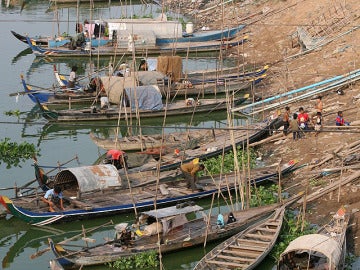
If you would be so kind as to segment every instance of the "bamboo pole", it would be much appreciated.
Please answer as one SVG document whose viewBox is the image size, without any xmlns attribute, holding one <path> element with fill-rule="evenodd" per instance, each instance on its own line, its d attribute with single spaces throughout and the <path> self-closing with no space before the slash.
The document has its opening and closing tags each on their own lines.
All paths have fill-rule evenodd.
<svg viewBox="0 0 360 270">
<path fill-rule="evenodd" d="M 70 241 L 72 241 L 80 237 L 86 232 L 86 233 L 90 233 L 99 229 L 106 226 L 114 224 L 113 223 L 113 221 L 111 219 L 110 221 L 106 223 L 99 226 L 90 228 L 86 230 L 85 230 L 83 226 L 83 229 L 81 233 L 69 238 L 58 243 L 59 245 L 64 244 Z M 47 248 L 42 250 L 41 250 L 31 255 L 30 254 L 30 259 L 34 259 L 40 256 L 48 251 L 50 251 L 50 247 Z"/>
<path fill-rule="evenodd" d="M 208 233 L 211 217 L 211 213 L 212 209 L 215 196 L 215 193 L 213 193 L 211 204 L 208 217 L 206 227 L 205 236 L 204 245 L 204 249 L 206 246 Z"/>
</svg>

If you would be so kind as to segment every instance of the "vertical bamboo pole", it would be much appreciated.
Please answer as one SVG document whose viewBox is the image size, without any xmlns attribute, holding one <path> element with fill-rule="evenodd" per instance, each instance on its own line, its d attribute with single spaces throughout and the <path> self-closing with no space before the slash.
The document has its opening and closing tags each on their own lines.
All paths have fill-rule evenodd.
<svg viewBox="0 0 360 270">
<path fill-rule="evenodd" d="M 211 218 L 211 214 L 214 200 L 215 196 L 215 193 L 213 193 L 211 204 L 209 212 L 207 221 L 205 234 L 204 247 L 205 249 L 206 245 L 207 239 L 209 227 Z"/>
<path fill-rule="evenodd" d="M 305 193 L 304 195 L 303 206 L 302 223 L 301 226 L 301 232 L 303 232 L 305 224 L 306 210 L 307 203 L 307 199 L 308 189 L 309 182 L 307 179 Z"/>
</svg>

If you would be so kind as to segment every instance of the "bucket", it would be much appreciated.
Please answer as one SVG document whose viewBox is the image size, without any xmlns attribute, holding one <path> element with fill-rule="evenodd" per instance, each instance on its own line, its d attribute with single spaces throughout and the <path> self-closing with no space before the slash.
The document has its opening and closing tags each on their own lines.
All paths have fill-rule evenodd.
<svg viewBox="0 0 360 270">
<path fill-rule="evenodd" d="M 100 99 L 101 109 L 105 109 L 109 107 L 110 104 L 109 103 L 108 97 L 101 97 Z"/>
<path fill-rule="evenodd" d="M 86 42 L 85 49 L 86 50 L 91 50 L 91 42 Z"/>
<path fill-rule="evenodd" d="M 186 33 L 189 34 L 193 34 L 194 31 L 193 27 L 193 23 L 192 22 L 188 22 L 186 25 Z"/>
</svg>

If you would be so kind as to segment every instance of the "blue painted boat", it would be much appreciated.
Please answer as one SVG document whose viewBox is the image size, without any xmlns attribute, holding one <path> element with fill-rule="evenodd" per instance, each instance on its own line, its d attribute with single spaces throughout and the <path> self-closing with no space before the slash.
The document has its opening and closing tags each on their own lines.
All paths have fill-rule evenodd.
<svg viewBox="0 0 360 270">
<path fill-rule="evenodd" d="M 67 88 L 67 81 L 65 77 L 61 75 L 58 75 L 61 82 L 63 82 L 63 85 L 60 85 L 60 88 L 45 89 L 37 86 L 37 89 L 33 89 L 32 86 L 28 85 L 25 80 L 23 75 L 21 73 L 21 81 L 24 91 L 17 94 L 24 94 L 28 96 L 35 104 L 39 103 L 45 105 L 56 105 L 69 104 L 69 98 L 71 101 L 71 103 L 89 103 L 93 102 L 96 97 L 96 92 L 92 91 L 84 91 L 81 85 L 77 85 L 72 89 Z"/>
<path fill-rule="evenodd" d="M 54 95 L 54 91 L 37 89 L 38 90 L 33 90 L 31 86 L 27 85 L 24 79 L 23 75 L 21 75 L 21 81 L 24 89 L 24 93 L 35 103 L 39 102 L 42 104 L 48 102 L 49 98 L 53 97 Z"/>
<path fill-rule="evenodd" d="M 160 189 L 153 178 L 146 182 L 146 173 L 142 174 L 142 179 L 138 179 L 138 184 L 132 187 L 131 191 L 127 188 L 128 183 L 120 175 L 115 167 L 109 164 L 87 166 L 64 169 L 55 176 L 52 185 L 61 186 L 63 191 L 65 211 L 57 210 L 57 212 L 49 212 L 48 205 L 42 202 L 40 197 L 44 194 L 40 192 L 32 195 L 20 196 L 11 199 L 6 196 L 0 196 L 0 201 L 12 215 L 34 225 L 41 226 L 53 223 L 107 216 L 133 211 L 135 209 L 145 209 L 154 207 L 154 197 L 158 207 L 174 204 L 185 201 L 198 199 L 210 196 L 215 193 L 235 188 L 237 176 L 233 173 L 208 177 L 203 177 L 198 180 L 198 190 L 186 189 L 186 181 L 174 181 L 174 172 L 164 172 L 160 175 L 161 179 Z M 251 177 L 248 181 L 259 184 L 268 181 L 277 180 L 279 171 L 277 166 L 255 169 L 251 173 Z M 285 174 L 294 170 L 297 161 L 291 161 L 281 167 L 281 173 Z M 43 187 L 44 178 L 38 176 L 38 184 Z M 154 173 L 150 172 L 151 177 L 154 178 Z M 20 189 L 17 194 L 24 192 Z M 44 175 L 37 173 L 36 175 Z"/>
<path fill-rule="evenodd" d="M 84 56 L 88 57 L 92 55 L 103 56 L 112 56 L 116 54 L 132 55 L 134 49 L 136 53 L 140 53 L 150 55 L 173 52 L 171 53 L 216 52 L 224 51 L 242 44 L 249 39 L 247 36 L 243 36 L 230 40 L 221 40 L 198 42 L 192 42 L 190 46 L 187 42 L 177 43 L 179 42 L 165 44 L 161 45 L 157 45 L 151 42 L 141 42 L 132 48 L 129 48 L 128 44 L 120 46 L 112 46 L 109 44 L 104 46 L 94 47 L 88 46 L 72 49 L 64 47 L 60 48 L 46 48 L 34 45 L 28 37 L 27 39 L 28 45 L 36 56 L 45 57 L 51 56 L 52 57 L 67 57 L 72 56 L 77 57 Z M 145 35 L 141 36 L 137 34 L 137 40 L 149 40 L 149 37 Z"/>
<path fill-rule="evenodd" d="M 60 37 L 56 38 L 39 36 L 32 36 L 34 37 L 29 37 L 30 40 L 33 45 L 49 48 L 55 48 L 62 47 L 69 44 L 71 41 L 71 37 L 69 36 Z M 90 42 L 91 46 L 93 47 L 104 46 L 110 42 L 110 41 L 112 41 L 107 38 L 95 38 L 91 39 L 87 38 L 86 37 L 85 42 Z M 10 31 L 17 39 L 26 44 L 28 44 L 26 37 L 27 39 L 27 37 L 18 33 L 14 31 Z"/>
<path fill-rule="evenodd" d="M 178 38 L 156 38 L 156 44 L 159 45 L 174 43 L 195 42 L 201 42 L 221 40 L 229 40 L 234 38 L 246 25 L 240 25 L 238 26 L 233 28 L 229 28 L 217 30 L 211 30 L 201 31 L 195 32 L 191 34 L 183 33 L 183 36 Z"/>
</svg>

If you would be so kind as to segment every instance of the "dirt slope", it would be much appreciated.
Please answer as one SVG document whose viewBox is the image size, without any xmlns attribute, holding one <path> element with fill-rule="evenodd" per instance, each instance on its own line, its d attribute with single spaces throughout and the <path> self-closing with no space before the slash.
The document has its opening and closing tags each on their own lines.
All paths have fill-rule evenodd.
<svg viewBox="0 0 360 270">
<path fill-rule="evenodd" d="M 241 64 L 259 67 L 268 63 L 270 67 L 266 80 L 255 88 L 255 93 L 259 96 L 268 96 L 281 93 L 315 83 L 335 76 L 344 74 L 360 68 L 359 62 L 360 20 L 360 6 L 358 0 L 293 0 L 225 1 L 173 0 L 165 2 L 176 11 L 180 9 L 183 14 L 192 14 L 195 28 L 209 27 L 211 29 L 237 25 L 244 23 L 248 24 L 244 31 L 249 37 L 249 41 L 239 48 L 234 49 L 225 57 L 236 57 Z M 294 191 L 304 190 L 307 185 L 309 193 L 321 188 L 336 180 L 345 178 L 354 173 L 356 169 L 345 169 L 329 175 L 316 174 L 312 172 L 342 166 L 345 159 L 352 155 L 356 158 L 360 151 L 356 147 L 348 150 L 347 146 L 360 139 L 359 133 L 360 129 L 344 130 L 330 128 L 316 136 L 308 133 L 304 139 L 293 142 L 290 135 L 275 143 L 269 143 L 258 148 L 259 154 L 265 159 L 284 162 L 290 159 L 298 159 L 301 164 L 308 164 L 304 168 L 296 172 L 293 178 L 283 183 L 285 188 L 294 187 Z M 360 256 L 359 198 L 360 178 L 308 204 L 308 219 L 315 223 L 322 223 L 329 215 L 343 204 L 353 215 L 353 226 L 351 226 L 351 250 Z M 344 95 L 338 95 L 335 90 L 323 94 L 324 110 L 324 125 L 334 126 L 337 111 L 342 110 L 346 120 L 355 124 L 360 118 L 359 103 L 360 83 L 344 86 Z M 290 105 L 292 114 L 301 106 L 309 111 L 313 110 L 315 95 L 309 99 Z M 304 44 L 309 48 L 320 38 L 324 44 L 304 53 Z M 297 33 L 303 34 L 305 30 L 311 38 L 302 38 L 300 44 Z M 321 165 L 315 166 L 330 154 L 333 158 Z M 357 160 L 353 160 L 351 166 L 359 164 Z M 229 2 L 223 6 L 222 2 Z M 335 153 L 338 148 L 343 148 Z"/>
</svg>

